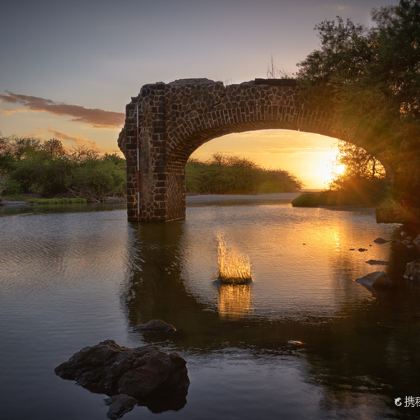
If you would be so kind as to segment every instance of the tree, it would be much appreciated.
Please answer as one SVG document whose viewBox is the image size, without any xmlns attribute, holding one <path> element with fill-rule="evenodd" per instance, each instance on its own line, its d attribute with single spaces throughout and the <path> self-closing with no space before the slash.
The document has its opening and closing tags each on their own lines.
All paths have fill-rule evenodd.
<svg viewBox="0 0 420 420">
<path fill-rule="evenodd" d="M 343 176 L 350 177 L 355 177 L 367 179 L 384 178 L 385 176 L 385 169 L 379 160 L 362 148 L 358 147 L 353 144 L 345 142 L 339 142 L 339 151 L 338 162 L 346 167 Z"/>
<path fill-rule="evenodd" d="M 41 150 L 41 140 L 31 137 L 12 137 L 8 139 L 12 146 L 14 156 L 16 160 L 24 159 L 30 155 L 37 152 Z"/>
<path fill-rule="evenodd" d="M 0 139 L 0 191 L 9 194 L 37 194 L 45 197 L 64 196 L 76 196 L 86 198 L 91 201 L 102 201 L 108 196 L 123 196 L 125 192 L 125 160 L 116 154 L 107 154 L 100 156 L 98 152 L 87 147 L 80 147 L 67 152 L 59 138 L 43 141 L 33 138 L 8 137 Z"/>
<path fill-rule="evenodd" d="M 372 29 L 372 36 L 376 42 L 376 56 L 370 68 L 370 74 L 379 76 L 374 79 L 382 88 L 387 96 L 391 100 L 395 110 L 405 116 L 420 117 L 420 94 L 420 2 L 416 0 L 401 0 L 398 6 L 384 7 L 373 11 L 373 18 L 377 26 Z"/>
<path fill-rule="evenodd" d="M 321 48 L 312 52 L 299 65 L 298 78 L 310 84 L 321 84 L 337 88 L 342 85 L 351 84 L 356 80 L 359 80 L 365 72 L 367 64 L 371 61 L 373 56 L 372 41 L 368 35 L 367 30 L 361 25 L 357 25 L 348 19 L 345 22 L 341 17 L 337 17 L 335 21 L 324 21 L 314 27 L 318 31 L 321 43 Z"/>
<path fill-rule="evenodd" d="M 15 159 L 11 143 L 8 138 L 2 137 L 0 137 L 0 176 L 3 176 L 9 172 L 12 166 Z"/>
<path fill-rule="evenodd" d="M 299 65 L 298 78 L 303 86 L 312 91 L 316 101 L 320 101 L 328 106 L 333 105 L 343 118 L 369 122 L 373 132 L 386 132 L 399 144 L 406 139 L 405 124 L 411 123 L 408 117 L 417 118 L 419 114 L 420 63 L 420 4 L 417 0 L 401 0 L 397 6 L 384 7 L 372 12 L 374 27 L 369 29 L 338 17 L 333 21 L 325 21 L 316 26 L 321 42 L 320 48 L 312 52 Z M 331 95 L 327 96 L 323 94 L 327 86 Z M 406 121 L 401 121 L 404 116 Z"/>
<path fill-rule="evenodd" d="M 94 160 L 98 159 L 99 155 L 98 151 L 93 149 L 86 146 L 77 146 L 70 151 L 69 154 L 72 159 L 73 160 L 79 162 L 90 160 Z"/>
<path fill-rule="evenodd" d="M 358 137 L 363 137 L 363 143 L 368 150 L 373 151 L 386 148 L 389 155 L 398 156 L 394 163 L 394 195 L 399 201 L 408 203 L 412 206 L 420 207 L 420 198 L 418 194 L 420 187 L 420 120 L 419 116 L 420 68 L 420 3 L 416 0 L 400 0 L 398 5 L 381 8 L 372 12 L 374 27 L 367 28 L 339 18 L 333 21 L 326 21 L 316 26 L 321 42 L 320 48 L 312 52 L 299 65 L 298 79 L 307 97 L 312 97 L 315 104 L 335 112 L 337 121 L 348 127 L 354 127 Z M 327 89 L 330 95 L 324 95 Z"/>
<path fill-rule="evenodd" d="M 49 156 L 51 158 L 56 158 L 64 156 L 66 153 L 63 145 L 61 141 L 55 138 L 53 138 L 46 141 L 42 144 L 41 149 L 46 152 Z"/>
<path fill-rule="evenodd" d="M 72 173 L 69 187 L 69 191 L 74 195 L 84 197 L 89 201 L 98 202 L 104 201 L 107 196 L 120 196 L 124 194 L 125 186 L 125 169 L 109 160 L 95 159 L 91 159 L 85 161 L 77 166 Z"/>
</svg>

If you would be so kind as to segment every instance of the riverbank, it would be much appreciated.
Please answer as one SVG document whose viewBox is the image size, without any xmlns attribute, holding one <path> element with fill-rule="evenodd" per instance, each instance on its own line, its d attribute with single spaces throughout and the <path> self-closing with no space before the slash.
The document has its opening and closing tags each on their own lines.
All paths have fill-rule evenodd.
<svg viewBox="0 0 420 420">
<path fill-rule="evenodd" d="M 330 207 L 350 206 L 353 207 L 376 207 L 382 202 L 384 197 L 380 197 L 364 192 L 357 194 L 346 191 L 335 190 L 325 190 L 327 191 L 309 192 L 304 192 L 292 200 L 292 205 L 295 207 Z"/>
<path fill-rule="evenodd" d="M 88 203 L 84 198 L 53 198 L 49 199 L 43 198 L 36 198 L 29 196 L 18 196 L 14 197 L 8 197 L 0 202 L 1 213 L 5 214 L 23 211 L 50 210 L 63 212 L 68 211 L 79 211 L 84 209 L 88 210 L 92 209 L 96 210 L 114 208 L 125 208 L 126 204 L 125 199 L 111 198 L 107 199 L 104 203 Z M 188 194 L 186 197 L 186 206 L 224 205 L 278 203 L 289 203 L 298 196 L 301 192 L 294 192 L 292 193 L 249 194 Z"/>
</svg>

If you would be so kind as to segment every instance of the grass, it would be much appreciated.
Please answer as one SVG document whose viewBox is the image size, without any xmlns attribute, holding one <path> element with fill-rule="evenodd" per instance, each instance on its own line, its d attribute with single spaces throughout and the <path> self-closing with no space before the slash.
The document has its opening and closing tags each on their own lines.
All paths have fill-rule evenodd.
<svg viewBox="0 0 420 420">
<path fill-rule="evenodd" d="M 364 207 L 376 207 L 386 198 L 386 194 L 374 194 L 355 191 L 336 190 L 327 190 L 327 191 L 304 193 L 295 198 L 292 202 L 293 207 L 308 207 L 331 206 L 341 206 Z"/>
<path fill-rule="evenodd" d="M 11 195 L 0 197 L 4 200 L 11 201 L 23 201 L 30 204 L 47 206 L 50 205 L 59 205 L 82 204 L 87 204 L 87 200 L 85 198 L 75 197 L 62 197 L 46 198 L 42 198 L 18 194 L 20 195 Z"/>
<path fill-rule="evenodd" d="M 78 197 L 72 198 L 65 197 L 61 198 L 32 198 L 27 202 L 37 205 L 58 205 L 79 204 L 87 204 L 87 200 L 84 198 L 76 198 Z"/>
<path fill-rule="evenodd" d="M 252 280 L 251 264 L 248 256 L 241 253 L 239 250 L 232 246 L 227 246 L 224 236 L 220 232 L 217 236 L 218 246 L 218 279 L 221 283 L 236 284 L 243 284 L 251 282 Z"/>
<path fill-rule="evenodd" d="M 326 201 L 327 201 L 325 195 L 326 192 L 315 192 L 313 193 L 304 193 L 295 198 L 292 202 L 292 206 L 295 207 L 316 207 L 321 205 L 325 205 Z"/>
<path fill-rule="evenodd" d="M 376 218 L 378 223 L 403 223 L 405 224 L 419 226 L 420 222 L 420 208 L 410 208 L 404 207 L 399 203 L 392 199 L 388 199 L 383 202 L 380 205 L 376 210 Z"/>
</svg>

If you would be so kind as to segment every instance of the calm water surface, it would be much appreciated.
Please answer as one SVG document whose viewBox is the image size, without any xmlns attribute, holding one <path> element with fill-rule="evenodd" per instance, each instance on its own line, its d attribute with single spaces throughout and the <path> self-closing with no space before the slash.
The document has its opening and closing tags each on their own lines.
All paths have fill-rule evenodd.
<svg viewBox="0 0 420 420">
<path fill-rule="evenodd" d="M 187 360 L 191 383 L 186 404 L 181 410 L 155 414 L 144 407 L 137 407 L 123 419 L 327 419 L 344 418 L 359 419 L 416 418 L 419 409 L 395 407 L 393 398 L 407 395 L 420 396 L 419 370 L 420 366 L 420 293 L 402 284 L 396 291 L 374 295 L 356 283 L 353 279 L 384 267 L 369 266 L 365 261 L 371 259 L 396 260 L 389 244 L 377 245 L 373 241 L 378 235 L 390 239 L 395 226 L 376 224 L 372 210 L 342 211 L 296 208 L 283 204 L 189 207 L 184 222 L 139 227 L 127 223 L 124 210 L 71 213 L 25 214 L 0 217 L 0 418 L 7 420 L 42 419 L 81 420 L 105 419 L 104 395 L 93 394 L 69 381 L 56 377 L 52 369 L 82 347 L 109 338 L 127 346 L 139 346 L 148 342 L 134 329 L 137 324 L 155 318 L 161 318 L 177 326 L 181 333 L 173 339 L 157 343 L 167 350 L 176 350 Z M 228 243 L 249 255 L 253 267 L 254 283 L 236 287 L 215 285 L 218 231 L 223 233 Z M 287 340 L 301 340 L 306 344 L 299 350 L 287 345 Z M 357 252 L 358 247 L 368 248 L 367 252 Z"/>
</svg>

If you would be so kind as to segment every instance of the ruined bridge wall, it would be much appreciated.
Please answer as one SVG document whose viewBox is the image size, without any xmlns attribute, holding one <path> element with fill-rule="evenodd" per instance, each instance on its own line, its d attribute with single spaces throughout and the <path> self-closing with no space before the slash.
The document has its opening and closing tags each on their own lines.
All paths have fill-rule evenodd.
<svg viewBox="0 0 420 420">
<path fill-rule="evenodd" d="M 333 113 L 310 108 L 300 94 L 295 81 L 290 79 L 274 80 L 259 80 L 226 86 L 221 82 L 216 82 L 206 79 L 185 79 L 166 84 L 158 83 L 143 86 L 138 96 L 133 98 L 126 108 L 126 118 L 125 125 L 119 136 L 118 143 L 127 160 L 127 200 L 129 220 L 145 222 L 178 220 L 185 218 L 185 165 L 188 158 L 193 151 L 208 140 L 229 133 L 260 129 L 293 129 L 323 134 L 347 140 L 348 134 L 336 126 Z"/>
</svg>

